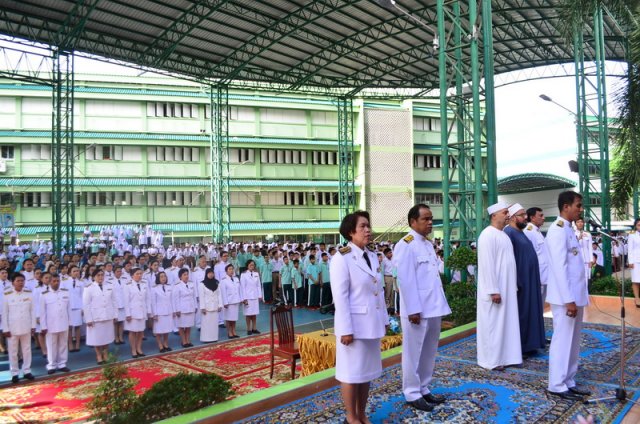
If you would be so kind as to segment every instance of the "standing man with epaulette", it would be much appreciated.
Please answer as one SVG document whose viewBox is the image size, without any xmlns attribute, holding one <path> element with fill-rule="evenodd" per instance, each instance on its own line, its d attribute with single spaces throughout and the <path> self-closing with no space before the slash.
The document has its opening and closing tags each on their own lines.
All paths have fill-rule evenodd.
<svg viewBox="0 0 640 424">
<path fill-rule="evenodd" d="M 418 203 L 408 211 L 408 223 L 412 231 L 396 244 L 393 255 L 400 283 L 400 313 L 403 331 L 402 369 L 403 375 L 403 393 L 408 404 L 417 409 L 425 411 L 432 411 L 435 405 L 445 402 L 444 396 L 432 393 L 428 387 L 432 379 L 441 327 L 441 317 L 452 313 L 446 300 L 440 277 L 436 255 L 432 242 L 426 237 L 431 233 L 433 225 L 433 215 L 428 205 Z"/>
<path fill-rule="evenodd" d="M 579 219 L 583 210 L 581 194 L 571 191 L 561 192 L 558 198 L 559 217 L 550 227 L 546 237 L 550 262 L 547 301 L 550 305 L 553 318 L 553 334 L 549 354 L 549 377 L 548 392 L 567 400 L 582 400 L 582 396 L 590 395 L 589 391 L 577 387 L 575 379 L 578 368 L 580 349 L 580 341 L 584 309 L 589 303 L 585 266 L 579 242 L 572 228 L 571 224 Z"/>
<path fill-rule="evenodd" d="M 40 297 L 40 318 L 41 332 L 45 334 L 47 347 L 47 368 L 48 374 L 53 374 L 57 371 L 68 372 L 71 370 L 67 367 L 68 353 L 69 309 L 70 295 L 68 289 L 60 288 L 60 277 L 56 274 L 51 275 L 51 281 L 48 289 L 44 291 Z"/>
<path fill-rule="evenodd" d="M 22 370 L 24 378 L 30 380 L 34 379 L 31 369 L 32 356 L 31 349 L 31 336 L 35 333 L 36 323 L 36 319 L 32 295 L 31 291 L 24 289 L 25 279 L 21 273 L 17 273 L 12 277 L 13 285 L 13 289 L 4 293 L 2 320 L 2 332 L 7 341 L 9 356 L 11 377 L 14 384 L 19 382 L 20 367 L 18 361 L 18 353 L 20 348 L 23 361 Z"/>
</svg>

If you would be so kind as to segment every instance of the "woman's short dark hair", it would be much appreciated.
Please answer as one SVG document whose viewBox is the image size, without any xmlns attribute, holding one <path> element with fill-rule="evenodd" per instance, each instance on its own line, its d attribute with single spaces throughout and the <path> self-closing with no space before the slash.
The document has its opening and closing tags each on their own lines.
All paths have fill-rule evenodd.
<svg viewBox="0 0 640 424">
<path fill-rule="evenodd" d="M 339 232 L 346 240 L 351 241 L 351 234 L 355 232 L 357 225 L 359 217 L 365 218 L 370 222 L 370 216 L 368 212 L 364 211 L 356 211 L 352 213 L 345 216 L 342 221 L 340 227 Z"/>
<path fill-rule="evenodd" d="M 635 219 L 633 226 L 635 230 L 636 225 L 637 227 L 638 222 L 640 222 L 640 218 L 639 218 Z"/>
<path fill-rule="evenodd" d="M 186 272 L 188 275 L 189 271 L 187 268 L 183 268 L 179 270 L 178 274 L 178 278 L 181 279 L 182 275 L 184 275 Z"/>
<path fill-rule="evenodd" d="M 227 264 L 225 267 L 225 273 L 229 268 L 233 268 L 234 267 L 233 264 Z"/>
</svg>

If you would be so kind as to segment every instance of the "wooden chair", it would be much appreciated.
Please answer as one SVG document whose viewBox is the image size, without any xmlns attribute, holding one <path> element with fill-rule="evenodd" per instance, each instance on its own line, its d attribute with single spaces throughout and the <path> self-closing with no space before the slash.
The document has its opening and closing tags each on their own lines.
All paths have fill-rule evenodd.
<svg viewBox="0 0 640 424">
<path fill-rule="evenodd" d="M 271 354 L 271 361 L 270 378 L 273 378 L 274 368 L 274 362 L 275 356 L 277 356 L 291 361 L 291 379 L 295 378 L 296 361 L 300 358 L 300 354 L 296 340 L 294 331 L 292 307 L 284 305 L 279 305 L 271 308 L 270 312 Z M 275 345 L 275 330 L 277 330 L 278 338 L 278 346 Z M 274 330 L 274 321 L 276 327 Z"/>
</svg>

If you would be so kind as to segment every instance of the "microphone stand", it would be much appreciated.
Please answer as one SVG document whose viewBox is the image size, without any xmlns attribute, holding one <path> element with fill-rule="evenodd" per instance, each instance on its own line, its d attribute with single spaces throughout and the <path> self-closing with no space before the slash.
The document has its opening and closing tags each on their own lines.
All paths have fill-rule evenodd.
<svg viewBox="0 0 640 424">
<path fill-rule="evenodd" d="M 625 306 L 625 265 L 623 260 L 622 269 L 621 293 L 620 297 L 621 305 L 620 317 L 621 321 L 620 363 L 620 368 L 619 387 L 615 389 L 615 395 L 611 396 L 585 400 L 584 403 L 587 404 L 616 399 L 622 402 L 628 401 L 637 405 L 637 403 L 627 397 L 627 392 L 625 386 L 624 374 L 625 372 L 625 350 L 626 326 L 625 319 L 626 315 Z M 612 241 L 617 241 L 617 238 L 605 232 L 601 228 L 596 230 L 599 234 L 608 238 Z"/>
</svg>

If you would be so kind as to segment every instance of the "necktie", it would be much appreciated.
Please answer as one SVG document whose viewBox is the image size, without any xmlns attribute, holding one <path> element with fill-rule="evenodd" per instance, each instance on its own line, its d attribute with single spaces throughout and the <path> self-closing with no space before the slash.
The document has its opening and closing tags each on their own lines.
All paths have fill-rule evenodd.
<svg viewBox="0 0 640 424">
<path fill-rule="evenodd" d="M 163 292 L 166 292 L 164 283 L 162 286 Z"/>
<path fill-rule="evenodd" d="M 102 284 L 99 284 L 99 287 L 102 292 L 103 288 Z"/>
<path fill-rule="evenodd" d="M 141 291 L 140 284 L 136 284 L 139 291 Z"/>
<path fill-rule="evenodd" d="M 74 278 L 73 280 L 73 288 L 77 287 L 76 286 L 76 283 Z"/>
<path fill-rule="evenodd" d="M 371 263 L 367 253 L 365 252 L 363 256 L 364 256 L 365 261 L 366 261 L 369 268 L 372 269 Z"/>
</svg>

